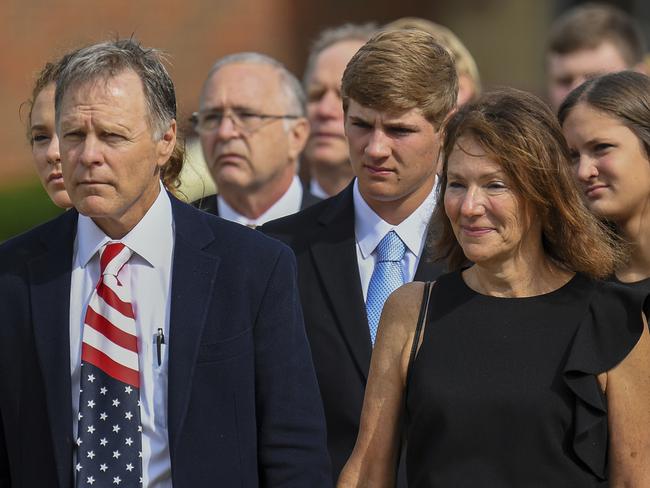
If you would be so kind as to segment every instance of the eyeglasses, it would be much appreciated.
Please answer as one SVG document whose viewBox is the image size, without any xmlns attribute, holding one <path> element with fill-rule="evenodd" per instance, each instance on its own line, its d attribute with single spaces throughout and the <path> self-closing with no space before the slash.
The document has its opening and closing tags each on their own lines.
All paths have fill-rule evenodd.
<svg viewBox="0 0 650 488">
<path fill-rule="evenodd" d="M 228 117 L 237 130 L 250 134 L 260 129 L 265 125 L 273 121 L 283 119 L 297 119 L 302 117 L 298 115 L 277 115 L 256 113 L 248 110 L 236 109 L 229 108 L 225 110 L 210 110 L 195 112 L 191 115 L 190 120 L 197 132 L 202 133 L 210 133 L 216 131 L 222 124 L 224 117 Z"/>
</svg>

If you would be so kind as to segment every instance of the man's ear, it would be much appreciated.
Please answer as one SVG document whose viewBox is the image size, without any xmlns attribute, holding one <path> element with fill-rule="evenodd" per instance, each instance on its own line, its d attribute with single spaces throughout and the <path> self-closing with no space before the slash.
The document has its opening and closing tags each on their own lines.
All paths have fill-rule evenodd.
<svg viewBox="0 0 650 488">
<path fill-rule="evenodd" d="M 165 165 L 169 159 L 176 144 L 177 134 L 177 124 L 175 119 L 172 119 L 169 127 L 156 144 L 157 158 L 157 163 L 160 168 Z"/>
<path fill-rule="evenodd" d="M 293 161 L 297 160 L 299 155 L 303 150 L 309 137 L 310 131 L 310 126 L 308 120 L 302 117 L 294 121 L 288 131 L 289 145 L 289 156 Z"/>
</svg>

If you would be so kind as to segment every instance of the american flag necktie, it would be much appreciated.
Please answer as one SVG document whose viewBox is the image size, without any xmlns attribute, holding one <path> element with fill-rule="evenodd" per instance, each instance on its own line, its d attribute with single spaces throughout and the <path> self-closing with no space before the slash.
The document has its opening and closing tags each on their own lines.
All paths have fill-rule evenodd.
<svg viewBox="0 0 650 488">
<path fill-rule="evenodd" d="M 78 421 L 77 456 L 75 470 L 77 488 L 86 487 L 137 487 L 142 485 L 141 438 L 138 347 L 135 320 L 128 283 L 121 283 L 117 275 L 132 255 L 132 251 L 122 243 L 110 242 L 100 251 L 100 265 L 101 275 L 89 303 L 84 320 L 82 342 L 79 416 Z"/>
</svg>

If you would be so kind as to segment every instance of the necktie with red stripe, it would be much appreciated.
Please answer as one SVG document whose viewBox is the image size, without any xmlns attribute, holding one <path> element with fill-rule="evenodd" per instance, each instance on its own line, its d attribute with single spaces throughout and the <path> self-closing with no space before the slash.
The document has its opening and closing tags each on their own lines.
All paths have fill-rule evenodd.
<svg viewBox="0 0 650 488">
<path fill-rule="evenodd" d="M 140 384 L 137 337 L 135 319 L 128 283 L 120 282 L 118 275 L 132 255 L 132 251 L 122 243 L 110 242 L 100 251 L 100 264 L 101 276 L 89 302 L 84 321 L 82 340 L 79 417 L 77 447 L 77 461 L 75 467 L 77 488 L 84 487 L 124 486 L 129 487 L 141 486 L 142 481 L 141 452 L 141 435 L 139 389 Z"/>
</svg>

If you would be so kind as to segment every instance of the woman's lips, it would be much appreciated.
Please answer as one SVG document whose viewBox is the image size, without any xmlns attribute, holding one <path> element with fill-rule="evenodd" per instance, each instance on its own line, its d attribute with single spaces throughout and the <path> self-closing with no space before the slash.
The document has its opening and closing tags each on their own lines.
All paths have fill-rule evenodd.
<svg viewBox="0 0 650 488">
<path fill-rule="evenodd" d="M 585 193 L 586 196 L 591 198 L 599 196 L 602 192 L 602 190 L 606 189 L 609 185 L 601 184 L 594 184 L 586 188 Z"/>
<path fill-rule="evenodd" d="M 462 232 L 467 235 L 473 237 L 480 237 L 490 233 L 495 229 L 490 227 L 474 226 L 467 226 L 463 225 L 461 228 Z"/>
<path fill-rule="evenodd" d="M 49 182 L 63 182 L 63 175 L 60 173 L 53 173 L 51 174 L 50 174 L 47 180 Z"/>
</svg>

